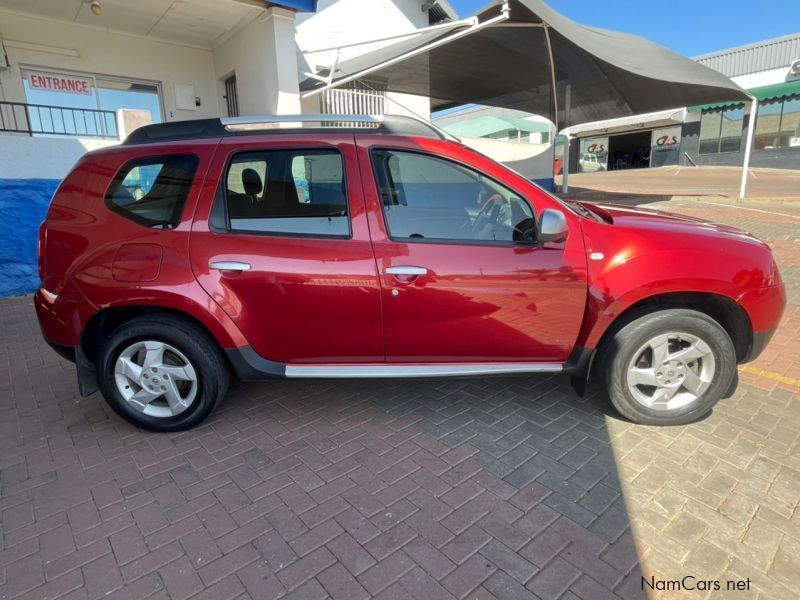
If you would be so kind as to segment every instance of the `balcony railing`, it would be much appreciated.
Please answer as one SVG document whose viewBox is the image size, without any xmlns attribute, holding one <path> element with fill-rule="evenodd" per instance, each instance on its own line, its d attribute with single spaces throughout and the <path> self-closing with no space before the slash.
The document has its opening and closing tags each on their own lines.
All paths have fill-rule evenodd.
<svg viewBox="0 0 800 600">
<path fill-rule="evenodd" d="M 54 106 L 0 101 L 0 132 L 21 133 L 29 135 L 49 135 L 104 138 L 118 138 L 116 113 L 112 111 Z"/>
</svg>

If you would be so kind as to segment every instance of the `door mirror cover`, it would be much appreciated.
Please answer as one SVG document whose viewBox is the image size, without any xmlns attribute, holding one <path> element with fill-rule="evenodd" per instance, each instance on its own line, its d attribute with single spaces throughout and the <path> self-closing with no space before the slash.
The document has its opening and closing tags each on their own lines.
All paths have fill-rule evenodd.
<svg viewBox="0 0 800 600">
<path fill-rule="evenodd" d="M 563 242 L 567 239 L 569 231 L 565 215 L 562 211 L 553 209 L 544 209 L 540 215 L 538 242 L 542 243 L 546 243 L 550 242 L 555 243 Z"/>
</svg>

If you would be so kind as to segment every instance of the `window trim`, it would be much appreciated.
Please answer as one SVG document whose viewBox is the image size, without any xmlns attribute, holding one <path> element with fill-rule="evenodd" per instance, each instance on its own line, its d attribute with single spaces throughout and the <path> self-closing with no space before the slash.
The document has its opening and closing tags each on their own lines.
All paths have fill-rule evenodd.
<svg viewBox="0 0 800 600">
<path fill-rule="evenodd" d="M 292 238 L 353 240 L 352 218 L 348 188 L 348 175 L 344 152 L 337 146 L 272 146 L 267 148 L 257 148 L 239 149 L 233 152 L 228 156 L 211 209 L 209 216 L 209 227 L 212 231 L 222 234 L 247 235 L 274 237 L 287 237 Z M 342 181 L 344 189 L 348 234 L 327 234 L 288 232 L 274 232 L 253 230 L 235 229 L 231 225 L 228 207 L 227 184 L 228 174 L 235 158 L 240 155 L 269 152 L 295 152 L 299 153 L 319 150 L 337 153 L 341 159 L 342 169 Z M 212 225 L 210 221 L 218 202 L 222 202 L 223 211 L 224 228 Z"/>
<path fill-rule="evenodd" d="M 369 148 L 370 160 L 370 166 L 375 184 L 385 231 L 388 239 L 393 242 L 400 243 L 457 245 L 467 246 L 523 248 L 535 249 L 540 248 L 542 244 L 538 241 L 538 216 L 532 202 L 515 188 L 497 180 L 471 165 L 453 158 L 440 156 L 423 151 L 399 147 L 376 145 Z M 400 152 L 422 156 L 439 160 L 457 165 L 481 176 L 514 193 L 527 204 L 532 216 L 537 233 L 537 240 L 533 242 L 520 242 L 496 240 L 479 240 L 440 238 L 414 238 L 396 237 L 391 234 L 380 188 L 380 184 L 374 162 L 374 154 L 379 151 L 385 151 Z"/>
<path fill-rule="evenodd" d="M 118 169 L 105 191 L 104 198 L 104 203 L 107 209 L 127 220 L 152 230 L 159 225 L 165 230 L 175 230 L 183 220 L 183 214 L 187 201 L 198 178 L 198 170 L 200 166 L 200 159 L 197 154 L 188 152 L 142 155 L 124 162 Z M 129 173 L 136 167 L 157 164 L 165 164 L 168 160 L 176 158 L 181 159 L 190 158 L 194 160 L 194 168 L 184 198 L 176 206 L 168 223 L 158 223 L 136 214 L 113 202 L 112 197 L 122 184 Z"/>
</svg>

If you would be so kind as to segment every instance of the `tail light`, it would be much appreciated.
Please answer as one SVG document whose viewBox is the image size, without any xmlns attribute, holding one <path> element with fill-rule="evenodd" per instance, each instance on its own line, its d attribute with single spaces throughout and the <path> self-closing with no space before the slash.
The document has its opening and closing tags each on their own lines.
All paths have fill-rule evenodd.
<svg viewBox="0 0 800 600">
<path fill-rule="evenodd" d="M 46 221 L 43 221 L 39 227 L 38 238 L 38 247 L 37 251 L 38 257 L 38 271 L 41 282 L 43 281 L 45 276 L 45 251 L 47 232 L 47 226 Z"/>
</svg>

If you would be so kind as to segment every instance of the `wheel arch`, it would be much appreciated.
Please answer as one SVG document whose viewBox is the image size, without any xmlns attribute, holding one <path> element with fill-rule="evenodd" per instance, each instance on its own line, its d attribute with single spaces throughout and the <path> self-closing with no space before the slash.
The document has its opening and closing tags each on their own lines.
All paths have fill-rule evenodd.
<svg viewBox="0 0 800 600">
<path fill-rule="evenodd" d="M 708 316 L 718 323 L 728 334 L 734 346 L 738 363 L 745 362 L 750 354 L 753 342 L 753 327 L 746 310 L 734 300 L 727 296 L 710 292 L 670 292 L 644 297 L 628 306 L 608 324 L 603 331 L 593 333 L 598 339 L 596 347 L 600 355 L 618 331 L 634 320 L 643 316 L 660 310 L 681 308 L 695 310 Z"/>
<path fill-rule="evenodd" d="M 84 357 L 93 364 L 101 344 L 113 331 L 122 325 L 138 317 L 152 315 L 166 316 L 187 321 L 191 323 L 206 334 L 213 343 L 224 350 L 224 346 L 209 326 L 196 316 L 186 311 L 154 305 L 128 304 L 107 307 L 94 314 L 87 323 L 82 333 L 79 348 Z"/>
</svg>

